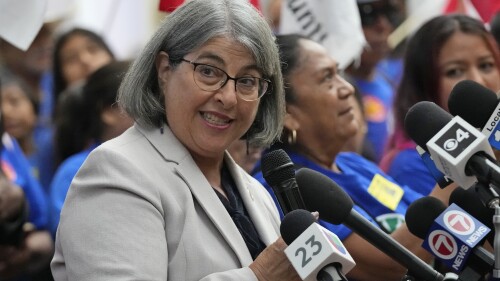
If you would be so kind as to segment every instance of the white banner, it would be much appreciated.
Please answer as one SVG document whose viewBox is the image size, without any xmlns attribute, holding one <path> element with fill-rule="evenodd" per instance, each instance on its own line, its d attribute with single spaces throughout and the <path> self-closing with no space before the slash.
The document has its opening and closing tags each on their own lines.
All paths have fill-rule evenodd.
<svg viewBox="0 0 500 281">
<path fill-rule="evenodd" d="M 2 0 L 0 3 L 0 10 L 2 14 L 0 17 L 0 37 L 20 49 L 26 51 L 32 42 L 42 26 L 44 21 L 44 16 L 47 4 L 47 0 L 38 0 L 34 1 L 30 0 Z"/>
<path fill-rule="evenodd" d="M 358 8 L 355 0 L 284 0 L 281 9 L 281 13 L 279 34 L 283 34 L 298 33 L 307 36 L 320 43 L 327 48 L 331 56 L 337 60 L 340 68 L 345 68 L 356 59 L 358 59 L 366 43 L 361 24 Z"/>
</svg>

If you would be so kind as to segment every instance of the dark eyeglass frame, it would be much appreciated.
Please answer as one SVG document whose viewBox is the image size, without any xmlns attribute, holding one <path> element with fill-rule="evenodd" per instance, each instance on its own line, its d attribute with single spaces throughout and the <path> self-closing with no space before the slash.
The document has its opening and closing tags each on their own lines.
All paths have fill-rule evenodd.
<svg viewBox="0 0 500 281">
<path fill-rule="evenodd" d="M 366 27 L 374 25 L 377 21 L 378 17 L 383 16 L 387 18 L 392 25 L 394 25 L 397 23 L 398 19 L 397 20 L 398 14 L 396 8 L 389 4 L 385 4 L 381 6 L 375 5 L 371 3 L 365 3 L 363 4 L 358 4 L 358 8 L 360 15 L 362 26 Z"/>
<path fill-rule="evenodd" d="M 235 91 L 237 94 L 237 96 L 246 101 L 255 101 L 259 99 L 267 93 L 272 89 L 272 85 L 270 80 L 268 79 L 251 76 L 233 77 L 229 76 L 225 71 L 218 67 L 208 64 L 202 63 L 198 63 L 182 58 L 177 61 L 181 62 L 185 62 L 190 63 L 193 67 L 193 79 L 196 85 L 202 90 L 211 92 L 216 91 L 220 89 L 226 85 L 229 80 L 233 80 L 235 85 Z M 214 68 L 222 72 L 226 77 L 220 81 L 224 83 L 218 83 L 219 87 L 214 89 L 205 89 L 199 85 L 195 76 L 196 74 L 196 69 L 199 65 Z M 257 90 L 257 98 L 249 98 L 241 94 L 241 91 L 237 91 L 238 80 L 243 79 L 247 79 L 249 78 L 257 79 L 260 85 L 266 85 L 265 90 L 261 92 Z M 262 83 L 265 82 L 266 84 Z"/>
</svg>

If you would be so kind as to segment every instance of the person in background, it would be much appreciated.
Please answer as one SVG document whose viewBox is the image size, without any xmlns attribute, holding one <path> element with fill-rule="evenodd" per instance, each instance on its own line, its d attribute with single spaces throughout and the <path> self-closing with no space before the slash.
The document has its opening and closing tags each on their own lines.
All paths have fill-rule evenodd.
<svg viewBox="0 0 500 281">
<path fill-rule="evenodd" d="M 281 10 L 282 0 L 269 0 L 266 7 L 267 15 L 268 22 L 272 29 L 276 34 L 279 29 L 280 25 Z"/>
<path fill-rule="evenodd" d="M 410 186 L 414 190 L 424 195 L 428 195 L 436 184 L 436 180 L 424 163 L 416 149 L 416 145 L 406 134 L 404 127 L 404 119 L 409 109 L 419 101 L 430 101 L 447 110 L 448 97 L 455 84 L 464 79 L 473 80 L 494 91 L 500 90 L 500 60 L 498 48 L 492 36 L 485 28 L 482 22 L 465 15 L 456 14 L 438 16 L 428 21 L 409 39 L 404 62 L 404 72 L 394 105 L 396 126 L 394 134 L 391 139 L 388 151 L 379 166 L 401 184 Z"/>
<path fill-rule="evenodd" d="M 284 253 L 286 245 L 279 235 L 279 215 L 275 204 L 266 189 L 234 162 L 226 150 L 235 141 L 243 137 L 252 145 L 267 146 L 279 137 L 284 111 L 284 95 L 278 50 L 271 29 L 258 11 L 245 0 L 188 0 L 168 16 L 129 69 L 120 87 L 117 103 L 137 122 L 123 134 L 102 144 L 91 152 L 73 180 L 62 210 L 56 236 L 56 250 L 51 266 L 55 280 L 108 280 L 112 279 L 163 280 L 291 280 L 301 280 Z"/>
<path fill-rule="evenodd" d="M 62 92 L 73 85 L 80 83 L 84 83 L 85 79 L 93 72 L 102 66 L 114 60 L 114 54 L 101 36 L 91 30 L 80 28 L 74 28 L 61 34 L 57 37 L 54 49 L 53 62 L 54 88 L 54 94 L 57 102 Z"/>
<path fill-rule="evenodd" d="M 4 40 L 0 39 L 0 60 L 3 69 L 12 75 L 21 79 L 30 89 L 38 101 L 38 118 L 34 133 L 34 138 L 36 146 L 41 154 L 44 162 L 40 167 L 40 181 L 43 187 L 48 187 L 54 171 L 54 166 L 52 161 L 53 155 L 53 135 L 52 118 L 55 101 L 53 94 L 53 77 L 51 71 L 54 42 L 53 35 L 58 22 L 51 22 L 44 24 L 27 50 L 23 51 L 17 48 Z"/>
<path fill-rule="evenodd" d="M 55 46 L 53 67 L 54 79 L 54 93 L 57 103 L 55 113 L 55 127 L 54 142 L 55 146 L 54 155 L 56 168 L 68 157 L 81 151 L 83 144 L 83 140 L 77 140 L 78 135 L 72 136 L 68 140 L 66 132 L 73 131 L 74 125 L 70 121 L 63 119 L 69 116 L 75 116 L 69 119 L 73 120 L 83 113 L 73 104 L 78 104 L 80 98 L 76 95 L 70 95 L 79 91 L 88 76 L 96 70 L 106 64 L 114 60 L 114 55 L 102 37 L 90 30 L 79 28 L 74 28 L 62 34 L 57 38 Z M 68 98 L 63 95 L 66 93 L 71 93 Z"/>
<path fill-rule="evenodd" d="M 17 141 L 4 131 L 5 120 L 1 117 L 0 128 L 0 256 L 0 280 L 52 280 L 48 267 L 54 248 L 53 242 L 47 229 L 48 217 L 48 209 L 45 195 L 39 183 L 32 175 L 30 166 Z M 2 83 L 0 79 L 0 90 L 3 90 Z M 4 101 L 2 97 L 0 104 Z"/>
<path fill-rule="evenodd" d="M 419 256 L 423 260 L 429 262 L 433 259 L 430 254 L 421 247 L 422 240 L 412 235 L 404 222 L 404 216 L 409 205 L 422 196 L 407 187 L 398 185 L 395 181 L 380 170 L 376 164 L 353 152 L 341 152 L 345 146 L 358 132 L 360 124 L 356 118 L 354 111 L 356 104 L 353 87 L 340 76 L 336 61 L 331 57 L 323 46 L 300 35 L 285 35 L 276 37 L 280 52 L 285 86 L 286 112 L 281 142 L 274 144 L 271 149 L 283 149 L 290 157 L 296 168 L 306 167 L 324 174 L 340 185 L 350 196 L 355 204 L 355 209 L 366 218 L 388 233 L 405 247 Z M 407 273 L 405 268 L 344 225 L 334 225 L 322 220 L 320 215 L 319 223 L 337 235 L 357 264 L 347 275 L 350 280 L 400 280 Z M 432 195 L 447 203 L 452 188 L 442 189 L 437 186 Z M 268 188 L 269 192 L 274 196 L 272 189 L 265 182 L 261 172 L 254 176 Z"/>
<path fill-rule="evenodd" d="M 228 147 L 228 151 L 231 156 L 235 162 L 243 168 L 247 173 L 251 174 L 254 169 L 256 164 L 260 159 L 263 148 L 257 146 L 249 145 L 246 140 L 237 140 Z"/>
<path fill-rule="evenodd" d="M 78 170 L 92 150 L 102 143 L 115 137 L 121 134 L 133 124 L 132 119 L 125 114 L 121 112 L 116 103 L 116 99 L 120 83 L 129 65 L 129 62 L 113 61 L 97 70 L 89 76 L 81 92 L 74 93 L 70 93 L 76 101 L 72 103 L 68 102 L 64 104 L 73 106 L 63 111 L 75 113 L 68 116 L 58 116 L 65 121 L 72 124 L 73 126 L 63 126 L 67 129 L 72 129 L 68 132 L 61 132 L 67 141 L 81 144 L 81 151 L 67 158 L 58 168 L 51 183 L 49 200 L 51 215 L 50 222 L 52 235 L 55 236 L 61 210 L 68 190 L 72 180 Z"/>
<path fill-rule="evenodd" d="M 493 16 L 490 21 L 490 31 L 498 45 L 500 45 L 500 11 L 497 11 Z"/>
<path fill-rule="evenodd" d="M 391 51 L 387 40 L 394 27 L 394 20 L 399 14 L 396 6 L 389 0 L 357 0 L 364 35 L 368 44 L 364 49 L 361 55 L 359 62 L 355 62 L 345 70 L 349 78 L 362 94 L 365 114 L 365 118 L 368 126 L 367 139 L 372 145 L 376 154 L 376 162 L 378 163 L 382 157 L 390 132 L 391 123 L 390 119 L 395 90 L 395 86 L 390 78 L 377 67 L 381 61 L 387 58 Z"/>
<path fill-rule="evenodd" d="M 8 134 L 16 139 L 27 158 L 30 164 L 32 173 L 39 182 L 40 176 L 41 166 L 48 164 L 43 161 L 44 153 L 38 148 L 34 138 L 34 133 L 37 122 L 38 114 L 38 99 L 28 86 L 20 79 L 10 74 L 0 71 L 1 88 L 1 109 L 4 127 L 5 130 Z"/>
</svg>

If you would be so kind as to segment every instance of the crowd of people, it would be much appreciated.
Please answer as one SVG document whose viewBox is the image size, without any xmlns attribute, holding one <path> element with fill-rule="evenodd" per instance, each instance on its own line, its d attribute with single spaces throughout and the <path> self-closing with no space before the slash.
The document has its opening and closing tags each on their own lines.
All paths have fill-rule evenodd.
<svg viewBox="0 0 500 281">
<path fill-rule="evenodd" d="M 0 169 L 0 280 L 275 280 L 301 280 L 283 251 L 287 246 L 280 234 L 280 223 L 284 216 L 276 195 L 263 176 L 260 160 L 263 154 L 279 149 L 285 150 L 297 169 L 306 167 L 321 173 L 339 184 L 353 200 L 355 210 L 425 262 L 433 265 L 433 256 L 421 246 L 423 240 L 413 235 L 405 224 L 405 214 L 411 203 L 425 196 L 433 196 L 447 205 L 456 184 L 443 188 L 421 158 L 416 145 L 404 131 L 404 119 L 410 107 L 421 101 L 432 101 L 447 111 L 448 95 L 459 80 L 473 80 L 495 92 L 500 91 L 500 49 L 493 33 L 500 20 L 493 18 L 490 31 L 482 21 L 463 14 L 440 15 L 429 20 L 392 50 L 387 41 L 390 34 L 405 18 L 405 0 L 357 0 L 362 29 L 367 42 L 359 59 L 341 70 L 334 52 L 303 34 L 279 34 L 280 0 L 268 2 L 266 17 L 246 0 L 189 0 L 167 15 L 140 53 L 126 61 L 118 60 L 102 36 L 81 26 L 60 33 L 56 22 L 45 23 L 26 52 L 0 39 L 1 164 Z M 338 236 L 357 265 L 346 275 L 349 280 L 401 280 L 408 269 L 346 226 L 333 224 L 315 215 L 318 223 Z"/>
</svg>

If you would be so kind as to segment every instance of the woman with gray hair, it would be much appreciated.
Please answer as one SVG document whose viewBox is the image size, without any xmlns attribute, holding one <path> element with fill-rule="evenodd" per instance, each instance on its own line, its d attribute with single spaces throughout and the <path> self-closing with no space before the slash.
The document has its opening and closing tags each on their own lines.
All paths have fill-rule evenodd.
<svg viewBox="0 0 500 281">
<path fill-rule="evenodd" d="M 283 251 L 286 246 L 279 236 L 279 215 L 273 200 L 262 186 L 235 163 L 226 150 L 232 142 L 244 136 L 249 144 L 268 145 L 279 137 L 284 113 L 284 96 L 278 51 L 271 31 L 266 22 L 246 0 L 188 1 L 169 15 L 130 68 L 121 85 L 118 100 L 123 109 L 136 121 L 135 125 L 120 136 L 99 146 L 89 156 L 73 180 L 62 210 L 56 241 L 56 252 L 51 265 L 55 280 L 300 280 Z"/>
</svg>

